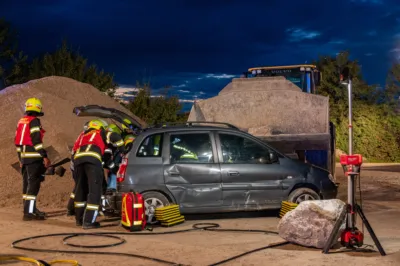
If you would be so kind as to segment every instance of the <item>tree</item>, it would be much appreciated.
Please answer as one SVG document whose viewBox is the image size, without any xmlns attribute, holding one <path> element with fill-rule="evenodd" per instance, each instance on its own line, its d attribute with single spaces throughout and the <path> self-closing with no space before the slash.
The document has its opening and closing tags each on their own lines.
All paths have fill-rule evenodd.
<svg viewBox="0 0 400 266">
<path fill-rule="evenodd" d="M 149 124 L 155 124 L 165 122 L 181 122 L 184 118 L 184 116 L 178 114 L 182 107 L 177 96 L 170 96 L 166 95 L 156 96 L 151 95 L 151 89 L 149 83 L 141 85 L 137 83 L 136 87 L 140 88 L 133 101 L 132 101 L 126 106 L 132 113 L 140 117 Z"/>
<path fill-rule="evenodd" d="M 336 57 L 328 56 L 321 56 L 317 62 L 314 62 L 320 70 L 322 74 L 322 79 L 321 84 L 318 88 L 318 94 L 329 96 L 332 104 L 338 104 L 347 101 L 347 90 L 340 83 L 340 70 L 346 67 L 348 67 L 352 76 L 353 86 L 353 95 L 355 100 L 361 100 L 371 102 L 371 103 L 376 102 L 376 94 L 375 96 L 376 86 L 369 86 L 363 79 L 361 72 L 361 67 L 357 60 L 350 60 L 350 55 L 348 51 L 339 52 Z"/>
<path fill-rule="evenodd" d="M 339 83 L 339 79 L 340 67 L 348 66 L 353 77 L 353 104 L 354 152 L 361 154 L 370 161 L 396 161 L 400 160 L 400 117 L 395 115 L 392 108 L 388 104 L 389 99 L 394 98 L 397 92 L 395 89 L 383 93 L 377 89 L 377 86 L 368 85 L 363 79 L 361 72 L 361 68 L 356 60 L 349 60 L 349 52 L 342 52 L 335 58 L 328 56 L 321 56 L 318 62 L 315 62 L 322 73 L 322 77 L 321 86 L 317 89 L 318 93 L 325 96 L 329 96 L 330 100 L 330 120 L 336 125 L 336 147 L 344 151 L 348 151 L 348 95 L 347 88 Z M 391 77 L 395 77 L 395 73 L 399 73 L 392 69 Z"/>
<path fill-rule="evenodd" d="M 387 76 L 386 84 L 385 89 L 382 93 L 382 100 L 391 106 L 397 106 L 399 97 L 400 95 L 400 64 L 393 64 Z"/>
<path fill-rule="evenodd" d="M 36 79 L 48 76 L 59 76 L 68 77 L 83 82 L 88 83 L 111 96 L 113 96 L 118 85 L 114 80 L 114 75 L 107 73 L 103 70 L 98 70 L 97 66 L 93 64 L 89 66 L 87 64 L 88 60 L 78 53 L 69 48 L 66 41 L 64 40 L 60 48 L 51 53 L 47 53 L 40 57 L 34 59 L 27 69 L 26 81 L 33 79 Z"/>
<path fill-rule="evenodd" d="M 16 31 L 11 28 L 10 24 L 3 19 L 0 19 L 0 76 L 1 80 L 0 85 L 0 89 L 4 87 L 8 86 L 22 80 L 26 74 L 27 58 L 28 57 L 18 50 L 18 47 L 16 35 Z"/>
</svg>

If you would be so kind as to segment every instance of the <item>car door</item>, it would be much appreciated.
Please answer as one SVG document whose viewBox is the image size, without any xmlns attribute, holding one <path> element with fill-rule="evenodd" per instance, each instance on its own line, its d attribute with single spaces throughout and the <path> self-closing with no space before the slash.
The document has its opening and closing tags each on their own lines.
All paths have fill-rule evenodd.
<svg viewBox="0 0 400 266">
<path fill-rule="evenodd" d="M 214 136 L 208 131 L 181 131 L 168 133 L 165 140 L 169 142 L 168 149 L 169 158 L 164 165 L 164 173 L 165 183 L 167 187 L 179 203 L 181 208 L 190 211 L 190 209 L 207 208 L 213 208 L 222 206 L 221 174 L 216 154 L 216 148 Z"/>
<path fill-rule="evenodd" d="M 279 155 L 277 154 L 278 158 L 277 162 L 269 163 L 270 153 L 274 152 L 266 146 L 243 134 L 237 133 L 219 131 L 216 137 L 221 168 L 222 188 L 223 206 L 230 206 L 234 208 L 250 208 L 259 209 L 264 208 L 279 207 L 284 197 L 282 182 L 286 177 L 286 172 L 279 162 Z"/>
</svg>

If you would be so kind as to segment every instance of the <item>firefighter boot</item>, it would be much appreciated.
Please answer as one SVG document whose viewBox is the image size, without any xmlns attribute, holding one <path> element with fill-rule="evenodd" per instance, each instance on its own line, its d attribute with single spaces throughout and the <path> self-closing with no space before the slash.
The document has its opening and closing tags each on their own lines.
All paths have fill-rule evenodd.
<svg viewBox="0 0 400 266">
<path fill-rule="evenodd" d="M 35 213 L 30 213 L 28 214 L 24 214 L 23 219 L 23 221 L 40 220 L 45 220 L 45 216 L 44 215 L 40 215 Z"/>
<path fill-rule="evenodd" d="M 46 213 L 45 212 L 41 212 L 37 207 L 35 210 L 35 214 L 42 216 L 46 216 Z"/>
<path fill-rule="evenodd" d="M 100 227 L 100 223 L 99 222 L 96 222 L 92 223 L 83 223 L 82 228 L 86 230 L 87 229 L 93 229 L 98 228 Z"/>
<path fill-rule="evenodd" d="M 95 221 L 99 212 L 98 210 L 100 206 L 98 205 L 91 204 L 87 204 L 84 215 L 82 228 L 85 229 L 91 229 L 98 228 L 100 227 L 100 223 Z"/>
<path fill-rule="evenodd" d="M 45 220 L 45 215 L 41 212 L 37 210 L 36 205 L 36 196 L 32 195 L 27 195 L 24 204 L 24 214 L 23 219 L 24 221 L 35 220 Z"/>
</svg>

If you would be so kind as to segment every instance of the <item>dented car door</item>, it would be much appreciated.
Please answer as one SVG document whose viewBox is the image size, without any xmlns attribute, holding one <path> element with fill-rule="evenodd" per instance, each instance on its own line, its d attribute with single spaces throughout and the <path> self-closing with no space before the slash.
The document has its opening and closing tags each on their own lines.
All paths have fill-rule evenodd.
<svg viewBox="0 0 400 266">
<path fill-rule="evenodd" d="M 164 165 L 164 172 L 165 184 L 182 208 L 190 212 L 191 208 L 207 207 L 212 208 L 222 206 L 221 174 L 216 154 L 216 148 L 213 134 L 208 131 L 181 131 L 167 134 L 166 140 L 169 144 L 167 150 L 168 157 Z"/>
<path fill-rule="evenodd" d="M 217 142 L 221 169 L 222 187 L 223 203 L 224 207 L 231 210 L 250 209 L 259 209 L 277 207 L 278 209 L 284 197 L 282 182 L 285 178 L 285 171 L 282 171 L 282 166 L 278 163 L 266 163 L 270 151 L 267 148 L 252 140 L 239 134 L 218 132 L 217 137 Z"/>
</svg>

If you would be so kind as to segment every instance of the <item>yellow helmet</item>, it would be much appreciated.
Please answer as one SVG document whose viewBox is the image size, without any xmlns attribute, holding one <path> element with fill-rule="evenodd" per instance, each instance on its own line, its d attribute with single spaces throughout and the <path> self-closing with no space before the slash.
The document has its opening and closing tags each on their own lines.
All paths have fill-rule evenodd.
<svg viewBox="0 0 400 266">
<path fill-rule="evenodd" d="M 106 125 L 104 125 L 103 121 L 99 120 L 92 120 L 88 123 L 87 128 L 90 129 L 95 129 L 97 130 L 104 129 L 108 126 Z"/>
<path fill-rule="evenodd" d="M 25 112 L 33 112 L 42 113 L 42 105 L 41 101 L 37 98 L 30 98 L 26 101 L 25 106 Z"/>
<path fill-rule="evenodd" d="M 131 126 L 132 124 L 132 122 L 130 120 L 126 119 L 122 120 L 127 124 Z M 124 124 L 122 122 L 122 129 L 125 130 L 129 129 L 129 127 L 128 127 Z"/>
<path fill-rule="evenodd" d="M 120 134 L 122 133 L 119 127 L 115 124 L 111 124 L 109 125 L 108 125 L 107 129 L 108 131 L 113 132 Z"/>
</svg>

